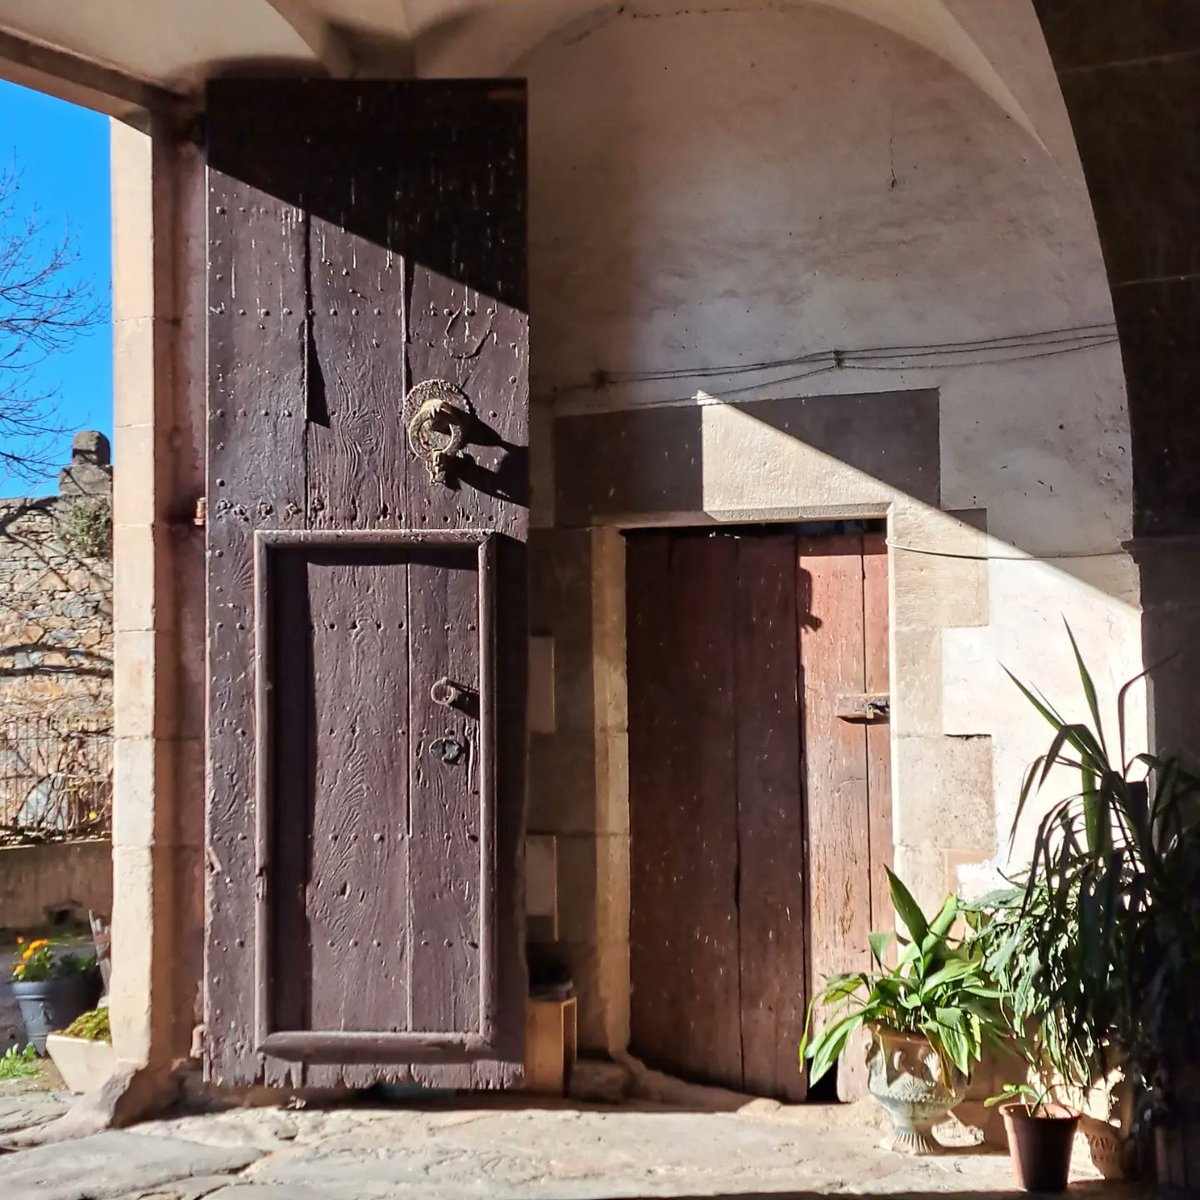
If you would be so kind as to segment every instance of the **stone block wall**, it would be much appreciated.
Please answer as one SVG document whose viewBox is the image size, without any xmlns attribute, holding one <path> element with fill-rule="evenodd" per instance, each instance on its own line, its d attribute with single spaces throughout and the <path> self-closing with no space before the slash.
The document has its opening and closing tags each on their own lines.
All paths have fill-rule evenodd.
<svg viewBox="0 0 1200 1200">
<path fill-rule="evenodd" d="M 112 660 L 111 468 L 108 464 L 108 442 L 98 433 L 77 434 L 72 463 L 62 471 L 58 496 L 0 500 L 0 821 L 7 823 L 15 818 L 14 806 L 27 802 L 30 786 L 19 775 L 23 768 L 32 776 L 70 769 L 103 781 L 111 778 Z M 57 738 L 74 758 L 69 769 L 53 744 Z M 91 790 L 106 800 L 112 788 L 101 784 Z"/>
</svg>

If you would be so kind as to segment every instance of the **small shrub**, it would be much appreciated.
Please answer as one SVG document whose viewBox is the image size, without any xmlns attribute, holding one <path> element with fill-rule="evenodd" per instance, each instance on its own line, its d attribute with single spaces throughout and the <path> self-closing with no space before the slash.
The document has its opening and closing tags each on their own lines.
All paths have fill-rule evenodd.
<svg viewBox="0 0 1200 1200">
<path fill-rule="evenodd" d="M 105 497 L 81 497 L 63 505 L 61 510 L 62 532 L 63 540 L 68 549 L 79 558 L 106 559 L 111 555 L 112 527 L 111 501 Z"/>
</svg>

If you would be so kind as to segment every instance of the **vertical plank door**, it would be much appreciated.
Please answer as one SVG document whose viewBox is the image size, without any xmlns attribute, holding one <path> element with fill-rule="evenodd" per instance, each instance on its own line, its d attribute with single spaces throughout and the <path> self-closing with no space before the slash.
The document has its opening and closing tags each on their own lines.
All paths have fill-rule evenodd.
<svg viewBox="0 0 1200 1200">
<path fill-rule="evenodd" d="M 653 1066 L 693 1079 L 788 1100 L 804 1099 L 808 1083 L 795 1058 L 809 997 L 821 975 L 863 967 L 869 931 L 890 921 L 881 866 L 892 861 L 887 724 L 839 717 L 845 697 L 887 691 L 887 569 L 882 534 L 807 534 L 769 526 L 734 531 L 642 530 L 628 535 L 626 560 L 630 748 L 631 1040 L 634 1052 Z M 863 1085 L 861 1064 L 848 1056 L 839 1067 L 838 1095 L 852 1098 Z"/>
<path fill-rule="evenodd" d="M 508 81 L 416 83 L 228 79 L 210 85 L 205 116 L 209 198 L 208 612 L 209 646 L 205 1052 L 207 1075 L 220 1083 L 307 1086 L 403 1081 L 465 1087 L 505 1086 L 521 1079 L 526 981 L 520 888 L 525 750 L 527 383 L 525 272 L 525 113 L 523 88 Z"/>
<path fill-rule="evenodd" d="M 868 933 L 892 925 L 884 868 L 892 864 L 889 734 L 886 722 L 856 720 L 839 714 L 847 698 L 887 691 L 888 602 L 886 545 L 882 534 L 800 535 L 797 560 L 809 866 L 810 975 L 815 990 L 826 975 L 869 969 Z M 865 1037 L 850 1042 L 837 1067 L 837 1095 L 842 1100 L 856 1099 L 866 1093 Z"/>
</svg>

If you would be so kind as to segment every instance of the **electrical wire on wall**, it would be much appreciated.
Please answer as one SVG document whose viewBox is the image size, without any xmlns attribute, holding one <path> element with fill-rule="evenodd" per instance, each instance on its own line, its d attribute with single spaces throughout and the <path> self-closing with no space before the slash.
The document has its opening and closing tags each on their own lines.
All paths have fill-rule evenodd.
<svg viewBox="0 0 1200 1200">
<path fill-rule="evenodd" d="M 657 370 L 619 372 L 598 368 L 588 380 L 555 388 L 550 394 L 560 407 L 580 411 L 604 405 L 569 398 L 609 391 L 632 384 L 695 381 L 697 391 L 705 391 L 704 382 L 760 375 L 754 382 L 733 387 L 720 387 L 711 398 L 693 395 L 637 402 L 637 409 L 722 402 L 732 396 L 762 392 L 836 371 L 906 372 L 971 368 L 1050 358 L 1116 344 L 1118 340 L 1115 324 L 1107 322 L 955 342 L 882 346 L 854 349 L 830 348 L 784 358 L 737 364 L 684 366 Z"/>
</svg>

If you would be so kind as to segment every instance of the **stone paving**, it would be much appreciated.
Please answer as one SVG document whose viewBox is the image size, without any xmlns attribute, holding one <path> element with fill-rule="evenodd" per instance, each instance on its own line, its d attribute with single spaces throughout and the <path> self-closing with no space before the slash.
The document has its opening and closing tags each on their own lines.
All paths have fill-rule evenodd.
<svg viewBox="0 0 1200 1200">
<path fill-rule="evenodd" d="M 922 1200 L 945 1196 L 1016 1199 L 1006 1157 L 993 1152 L 969 1150 L 916 1160 L 881 1151 L 863 1110 L 752 1104 L 737 1113 L 686 1112 L 652 1105 L 601 1107 L 473 1097 L 458 1104 L 421 1108 L 351 1105 L 326 1109 L 256 1108 L 151 1121 L 134 1128 L 0 1155 L 1 1200 L 456 1200 L 620 1200 L 663 1197 L 722 1197 L 726 1200 L 774 1200 L 861 1196 Z M 1128 1198 L 1149 1196 L 1150 1190 L 1099 1184 L 1082 1162 L 1072 1193 Z"/>
</svg>

